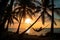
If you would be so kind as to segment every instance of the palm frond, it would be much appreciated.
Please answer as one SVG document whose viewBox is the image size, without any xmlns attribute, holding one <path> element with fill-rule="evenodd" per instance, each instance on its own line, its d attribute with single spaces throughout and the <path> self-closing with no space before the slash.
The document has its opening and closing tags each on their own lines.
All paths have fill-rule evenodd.
<svg viewBox="0 0 60 40">
<path fill-rule="evenodd" d="M 41 7 L 39 6 L 37 6 L 35 12 L 33 13 L 37 13 L 41 11 Z"/>
<path fill-rule="evenodd" d="M 32 17 L 31 12 L 30 14 L 28 10 L 27 9 L 27 14 L 32 20 Z"/>
<path fill-rule="evenodd" d="M 13 15 L 13 19 L 14 19 L 18 22 L 19 22 L 18 18 L 14 16 Z"/>
<path fill-rule="evenodd" d="M 46 11 L 45 11 L 47 16 L 51 19 L 53 17 Z"/>
<path fill-rule="evenodd" d="M 42 5 L 40 2 L 35 0 L 34 2 L 35 2 L 40 5 Z"/>
<path fill-rule="evenodd" d="M 33 11 L 34 10 L 28 9 L 27 10 L 32 14 L 30 15 L 34 15 L 35 17 L 35 15 Z"/>
<path fill-rule="evenodd" d="M 47 16 L 51 19 L 49 20 L 52 20 L 52 16 L 46 11 Z M 55 21 L 54 20 L 54 24 L 57 25 Z"/>
<path fill-rule="evenodd" d="M 54 13 L 55 11 L 57 15 L 60 16 L 60 8 L 54 8 Z"/>
</svg>

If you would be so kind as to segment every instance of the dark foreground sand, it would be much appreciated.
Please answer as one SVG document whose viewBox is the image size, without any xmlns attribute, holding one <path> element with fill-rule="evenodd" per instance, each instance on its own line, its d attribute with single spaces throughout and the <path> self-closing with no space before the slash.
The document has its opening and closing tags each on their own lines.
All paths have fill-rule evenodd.
<svg viewBox="0 0 60 40">
<path fill-rule="evenodd" d="M 50 35 L 50 34 L 45 35 L 47 36 L 40 36 L 32 35 L 24 34 L 22 35 L 11 32 L 1 32 L 0 35 L 0 40 L 60 40 L 60 33 L 54 33 L 53 37 L 51 36 Z"/>
</svg>

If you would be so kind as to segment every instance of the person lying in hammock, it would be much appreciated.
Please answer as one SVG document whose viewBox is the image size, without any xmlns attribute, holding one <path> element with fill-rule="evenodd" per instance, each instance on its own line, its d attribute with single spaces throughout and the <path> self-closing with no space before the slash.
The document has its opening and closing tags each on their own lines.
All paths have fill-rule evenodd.
<svg viewBox="0 0 60 40">
<path fill-rule="evenodd" d="M 39 32 L 44 29 L 41 27 L 39 29 L 35 29 L 33 28 L 34 31 Z"/>
<path fill-rule="evenodd" d="M 32 28 L 34 31 L 39 32 L 43 30 L 44 29 L 46 29 L 44 28 L 49 26 L 48 25 L 46 26 L 43 28 L 41 27 L 37 29 Z"/>
</svg>

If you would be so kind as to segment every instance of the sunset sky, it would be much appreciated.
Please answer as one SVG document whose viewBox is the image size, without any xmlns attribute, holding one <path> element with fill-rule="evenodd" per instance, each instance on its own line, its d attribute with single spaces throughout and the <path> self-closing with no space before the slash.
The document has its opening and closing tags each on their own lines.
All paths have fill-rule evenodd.
<svg viewBox="0 0 60 40">
<path fill-rule="evenodd" d="M 35 29 L 42 27 L 43 28 L 51 28 L 51 21 L 47 19 L 44 26 L 43 24 L 42 26 L 42 22 L 40 18 L 34 25 L 33 27 L 29 29 L 26 33 L 33 35 L 40 35 L 43 34 L 43 35 L 51 30 L 49 29 L 50 30 L 46 29 L 42 30 L 44 31 L 39 32 L 39 33 L 34 31 L 32 28 L 36 28 Z M 20 28 L 20 32 L 22 32 L 26 30 L 37 18 L 38 17 L 33 17 L 33 19 L 32 19 L 28 17 L 27 17 L 24 22 L 22 19 L 21 27 Z M 17 32 L 16 31 L 18 27 L 18 22 L 15 21 L 15 24 L 10 26 L 9 28 L 15 28 L 13 31 L 13 29 L 9 31 Z M 58 24 L 53 27 L 56 28 L 60 28 L 60 20 L 59 16 L 56 15 L 58 18 L 55 17 L 55 20 L 56 22 Z M 58 29 L 57 32 L 59 32 L 60 30 Z M 46 25 L 47 27 L 45 27 Z M 48 25 L 49 26 L 47 26 L 47 25 Z M 56 30 L 55 29 L 55 31 L 56 31 Z M 34 33 L 35 34 L 33 34 L 33 33 Z"/>
<path fill-rule="evenodd" d="M 32 28 L 38 29 L 37 28 L 43 27 L 42 28 L 50 28 L 51 27 L 51 21 L 48 18 L 46 19 L 45 25 L 42 25 L 42 21 L 41 21 L 41 18 L 37 21 L 37 23 L 35 23 L 35 25 L 32 27 L 31 29 L 28 30 L 26 33 L 28 33 L 28 34 L 32 34 L 32 35 L 40 35 L 42 34 L 45 35 L 46 32 L 51 31 L 49 30 L 47 31 L 47 29 L 44 30 L 38 33 L 33 31 L 33 29 Z M 38 16 L 40 15 L 38 14 L 35 17 L 33 16 L 33 19 L 29 18 L 27 14 L 27 18 L 25 19 L 25 21 L 22 20 L 21 27 L 20 27 L 20 31 L 22 32 L 25 30 L 37 19 Z M 57 26 L 55 25 L 54 28 L 60 28 L 60 16 L 57 15 L 56 13 L 54 13 L 54 17 L 57 24 Z M 18 26 L 18 22 L 15 21 L 15 20 L 14 21 L 15 21 L 15 24 L 10 26 L 9 28 L 16 28 L 14 31 L 16 31 Z M 56 5 L 55 7 L 60 7 L 59 3 L 60 4 L 59 2 L 60 2 L 60 0 L 55 0 L 54 3 Z M 13 31 L 13 30 L 9 30 L 9 31 Z M 47 26 L 47 27 L 44 26 Z M 60 30 L 58 32 L 60 31 Z M 48 26 L 47 26 L 48 25 Z M 34 34 L 33 34 L 34 33 Z"/>
</svg>

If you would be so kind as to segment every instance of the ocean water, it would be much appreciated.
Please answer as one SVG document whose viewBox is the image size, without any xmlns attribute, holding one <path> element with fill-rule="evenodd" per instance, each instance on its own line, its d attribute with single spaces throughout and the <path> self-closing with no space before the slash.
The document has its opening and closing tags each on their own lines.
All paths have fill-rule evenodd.
<svg viewBox="0 0 60 40">
<path fill-rule="evenodd" d="M 54 32 L 56 33 L 60 33 L 60 28 L 54 28 Z M 12 31 L 14 32 L 18 29 L 14 28 L 9 28 L 8 31 Z M 46 30 L 49 31 L 51 29 L 49 28 L 46 28 L 42 30 Z"/>
<path fill-rule="evenodd" d="M 32 28 L 28 34 L 33 35 L 44 35 L 51 30 L 50 28 L 46 28 L 41 31 L 39 32 L 35 32 Z M 60 28 L 54 28 L 54 33 L 60 33 Z M 17 29 L 15 28 L 9 28 L 8 32 L 9 31 L 16 32 Z M 22 28 L 21 32 L 23 30 Z"/>
</svg>

